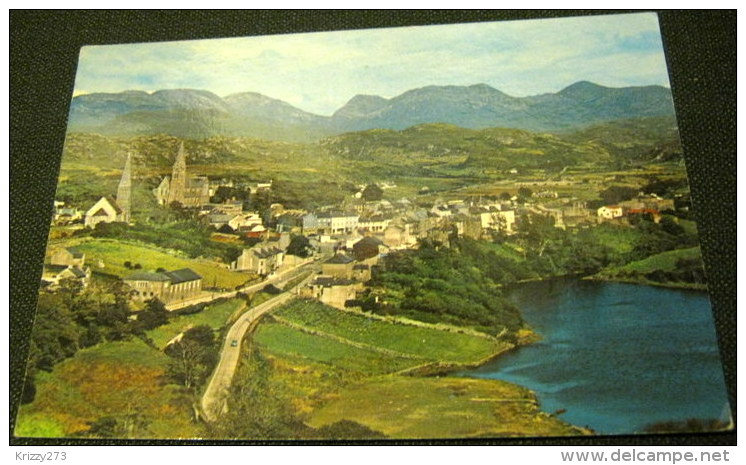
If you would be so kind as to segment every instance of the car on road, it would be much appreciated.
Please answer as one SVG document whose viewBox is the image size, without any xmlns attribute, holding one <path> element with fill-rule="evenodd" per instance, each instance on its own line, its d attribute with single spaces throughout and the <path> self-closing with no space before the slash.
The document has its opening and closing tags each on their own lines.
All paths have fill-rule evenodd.
<svg viewBox="0 0 746 465">
<path fill-rule="evenodd" d="M 233 339 L 231 342 L 231 347 L 237 347 L 238 345 L 238 341 L 237 339 Z"/>
</svg>

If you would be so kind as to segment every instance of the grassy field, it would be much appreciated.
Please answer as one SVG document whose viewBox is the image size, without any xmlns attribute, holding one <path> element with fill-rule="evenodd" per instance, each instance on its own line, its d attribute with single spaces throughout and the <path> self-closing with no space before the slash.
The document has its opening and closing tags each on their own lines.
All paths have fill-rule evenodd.
<svg viewBox="0 0 746 465">
<path fill-rule="evenodd" d="M 694 247 L 690 248 L 673 250 L 654 255 L 641 260 L 632 262 L 620 267 L 615 268 L 605 271 L 600 274 L 614 274 L 622 271 L 626 271 L 640 273 L 646 273 L 657 270 L 668 271 L 676 270 L 678 260 L 685 259 L 701 259 L 701 252 L 699 247 Z"/>
<path fill-rule="evenodd" d="M 355 385 L 341 391 L 336 398 L 313 413 L 307 423 L 316 428 L 345 419 L 354 421 L 393 438 L 408 439 L 471 437 L 539 436 L 582 435 L 580 430 L 540 411 L 534 396 L 525 388 L 499 381 L 458 378 L 431 378 L 385 377 Z"/>
<path fill-rule="evenodd" d="M 253 339 L 269 354 L 275 357 L 287 358 L 291 362 L 297 365 L 315 363 L 367 375 L 373 375 L 394 372 L 425 363 L 426 359 L 412 359 L 400 358 L 378 352 L 372 349 L 359 348 L 332 339 L 310 334 L 298 329 L 275 323 L 262 323 Z"/>
<path fill-rule="evenodd" d="M 591 278 L 656 285 L 662 285 L 668 287 L 679 287 L 705 290 L 707 285 L 703 282 L 696 282 L 679 281 L 680 277 L 669 278 L 664 281 L 654 281 L 648 278 L 653 273 L 669 273 L 682 272 L 681 263 L 685 263 L 685 267 L 689 269 L 695 268 L 702 276 L 704 282 L 704 277 L 701 262 L 701 251 L 699 246 L 690 248 L 677 249 L 654 255 L 638 261 L 633 261 L 622 266 L 606 269 Z"/>
<path fill-rule="evenodd" d="M 312 301 L 297 300 L 274 312 L 273 317 L 261 322 L 250 342 L 271 363 L 265 368 L 276 397 L 288 400 L 297 415 L 308 427 L 319 428 L 344 420 L 353 421 L 393 438 L 433 438 L 562 435 L 576 435 L 584 432 L 540 411 L 535 398 L 527 389 L 504 382 L 453 377 L 421 377 L 398 374 L 407 369 L 435 363 L 475 363 L 505 348 L 501 343 L 482 336 L 463 334 L 389 321 L 334 309 Z M 240 370 L 247 369 L 244 363 Z"/>
<path fill-rule="evenodd" d="M 682 260 L 701 259 L 702 253 L 699 247 L 691 247 L 686 249 L 681 249 L 671 250 L 664 252 L 614 268 L 607 269 L 598 274 L 601 276 L 614 276 L 626 272 L 638 274 L 643 274 L 658 270 L 665 271 L 672 271 L 676 269 L 676 262 Z"/>
<path fill-rule="evenodd" d="M 156 328 L 146 333 L 153 341 L 157 347 L 162 348 L 174 337 L 192 327 L 203 325 L 209 326 L 216 331 L 224 327 L 235 312 L 244 306 L 245 302 L 240 299 L 231 299 L 218 304 L 210 305 L 198 313 L 186 315 L 180 315 L 172 316 L 167 324 Z"/>
<path fill-rule="evenodd" d="M 164 268 L 169 271 L 182 268 L 190 268 L 203 277 L 203 287 L 214 286 L 232 289 L 252 278 L 252 275 L 230 271 L 225 265 L 212 261 L 200 259 L 190 259 L 180 255 L 174 251 L 168 251 L 152 246 L 141 244 L 132 244 L 109 239 L 100 238 L 78 243 L 70 243 L 86 255 L 86 261 L 94 270 L 122 277 L 133 273 L 138 270 L 129 269 L 124 266 L 125 261 L 141 265 L 143 271 L 154 271 L 159 268 Z M 94 265 L 99 260 L 103 261 L 105 268 L 99 269 Z M 55 245 L 64 246 L 65 242 Z"/>
<path fill-rule="evenodd" d="M 644 238 L 644 234 L 637 229 L 628 227 L 610 224 L 602 224 L 597 227 L 589 229 L 589 233 L 595 237 L 599 243 L 609 247 L 617 254 L 624 254 L 632 251 L 637 243 Z"/>
<path fill-rule="evenodd" d="M 58 364 L 51 373 L 41 372 L 37 374 L 36 383 L 37 391 L 34 402 L 20 407 L 15 435 L 19 437 L 73 437 L 87 430 L 90 424 L 103 418 L 113 418 L 121 425 L 130 424 L 128 437 L 157 438 L 199 437 L 203 435 L 199 425 L 190 420 L 190 401 L 174 386 L 163 382 L 168 360 L 166 355 L 137 339 L 131 341 L 109 342 L 79 351 L 74 357 Z"/>
<path fill-rule="evenodd" d="M 275 313 L 277 316 L 307 328 L 340 337 L 354 342 L 377 347 L 399 353 L 434 361 L 441 361 L 453 363 L 474 363 L 487 357 L 499 350 L 502 346 L 494 341 L 484 338 L 410 325 L 394 324 L 365 316 L 343 312 L 313 301 L 296 300 Z"/>
</svg>

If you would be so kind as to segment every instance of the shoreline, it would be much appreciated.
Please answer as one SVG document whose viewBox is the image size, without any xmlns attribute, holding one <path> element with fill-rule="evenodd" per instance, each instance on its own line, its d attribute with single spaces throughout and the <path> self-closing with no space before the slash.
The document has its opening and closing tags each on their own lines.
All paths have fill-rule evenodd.
<svg viewBox="0 0 746 465">
<path fill-rule="evenodd" d="M 651 281 L 644 278 L 628 278 L 604 276 L 600 275 L 601 272 L 592 275 L 572 274 L 556 275 L 541 277 L 529 278 L 505 284 L 498 284 L 499 289 L 504 289 L 524 284 L 540 282 L 547 282 L 557 280 L 563 280 L 576 279 L 585 281 L 612 282 L 650 286 L 673 289 L 708 292 L 709 288 L 707 284 L 690 283 L 673 281 L 667 282 L 661 282 Z"/>
<path fill-rule="evenodd" d="M 643 285 L 663 288 L 685 290 L 693 291 L 708 292 L 708 285 L 704 284 L 679 282 L 660 282 L 650 281 L 643 278 L 639 279 L 629 278 L 614 277 L 600 276 L 597 274 L 580 278 L 581 280 L 603 282 L 615 282 L 629 284 Z"/>
</svg>

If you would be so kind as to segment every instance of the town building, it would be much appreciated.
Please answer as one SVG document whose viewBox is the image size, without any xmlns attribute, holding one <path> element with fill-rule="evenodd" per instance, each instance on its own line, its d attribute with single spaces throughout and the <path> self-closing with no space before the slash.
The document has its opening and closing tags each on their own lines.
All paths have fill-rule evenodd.
<svg viewBox="0 0 746 465">
<path fill-rule="evenodd" d="M 344 308 L 347 301 L 355 299 L 358 292 L 362 290 L 363 286 L 362 282 L 352 280 L 343 278 L 324 276 L 316 277 L 302 292 L 300 295 L 317 299 L 325 304 L 339 308 Z"/>
<path fill-rule="evenodd" d="M 362 263 L 353 265 L 352 274 L 352 279 L 357 281 L 364 282 L 370 280 L 372 275 L 372 270 L 371 265 Z"/>
<path fill-rule="evenodd" d="M 358 222 L 358 228 L 362 230 L 370 232 L 375 233 L 383 232 L 386 228 L 391 222 L 391 218 L 383 215 L 376 215 L 367 217 L 363 218 L 360 218 Z"/>
<path fill-rule="evenodd" d="M 86 227 L 94 228 L 101 223 L 125 222 L 126 214 L 118 205 L 116 201 L 108 197 L 101 197 L 86 213 L 84 223 Z"/>
<path fill-rule="evenodd" d="M 514 210 L 504 210 L 494 206 L 489 207 L 475 208 L 471 210 L 473 215 L 478 215 L 483 229 L 488 229 L 502 232 L 511 233 L 515 232 L 515 227 L 516 219 Z"/>
<path fill-rule="evenodd" d="M 359 215 L 350 213 L 338 212 L 322 212 L 317 214 L 311 213 L 303 216 L 303 230 L 304 234 L 344 234 L 352 232 L 358 227 L 359 219 Z"/>
<path fill-rule="evenodd" d="M 353 244 L 352 249 L 353 255 L 357 261 L 361 262 L 369 260 L 373 263 L 377 263 L 379 255 L 384 251 L 388 251 L 388 247 L 380 239 L 373 237 L 364 237 Z"/>
<path fill-rule="evenodd" d="M 609 206 L 603 206 L 597 209 L 597 217 L 604 219 L 613 219 L 622 217 L 624 214 L 623 207 L 616 205 Z"/>
<path fill-rule="evenodd" d="M 91 274 L 90 267 L 84 267 L 72 265 L 64 265 L 48 264 L 44 265 L 41 279 L 43 287 L 49 290 L 54 290 L 58 288 L 63 280 L 67 279 L 79 281 L 84 289 L 90 284 Z"/>
<path fill-rule="evenodd" d="M 127 276 L 122 279 L 131 289 L 131 299 L 138 301 L 144 301 L 156 298 L 165 304 L 186 300 L 198 296 L 202 289 L 202 277 L 189 268 L 185 268 L 168 272 L 138 272 Z"/>
<path fill-rule="evenodd" d="M 53 225 L 62 226 L 80 222 L 84 217 L 84 212 L 81 211 L 73 207 L 66 207 L 64 201 L 54 201 Z"/>
<path fill-rule="evenodd" d="M 50 264 L 55 265 L 73 266 L 82 268 L 85 264 L 85 254 L 77 249 L 71 247 L 69 248 L 64 248 L 58 249 L 51 253 L 50 260 Z"/>
<path fill-rule="evenodd" d="M 209 179 L 205 176 L 190 176 L 187 172 L 186 155 L 182 141 L 172 170 L 172 177 L 165 177 L 154 191 L 157 200 L 160 205 L 170 205 L 175 202 L 184 207 L 199 207 L 209 203 Z"/>
<path fill-rule="evenodd" d="M 355 260 L 352 258 L 339 253 L 334 256 L 322 264 L 322 275 L 345 279 L 352 279 L 352 271 Z"/>
<path fill-rule="evenodd" d="M 243 250 L 242 254 L 231 265 L 231 269 L 238 271 L 245 271 L 264 276 L 268 275 L 277 269 L 282 266 L 285 253 L 282 249 L 273 245 L 257 244 L 256 246 Z"/>
<path fill-rule="evenodd" d="M 131 214 L 131 154 L 128 154 L 118 187 L 117 192 L 116 200 L 110 198 L 105 196 L 100 198 L 85 214 L 84 223 L 86 227 L 95 228 L 97 224 L 101 223 L 124 222 L 129 222 Z"/>
<path fill-rule="evenodd" d="M 243 201 L 239 200 L 226 200 L 224 203 L 214 204 L 214 213 L 220 213 L 228 215 L 240 215 L 243 211 Z"/>
</svg>

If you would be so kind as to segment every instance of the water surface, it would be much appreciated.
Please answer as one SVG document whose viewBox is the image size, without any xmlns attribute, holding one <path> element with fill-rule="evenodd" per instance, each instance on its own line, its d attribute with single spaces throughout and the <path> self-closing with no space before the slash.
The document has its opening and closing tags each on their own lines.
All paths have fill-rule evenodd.
<svg viewBox="0 0 746 465">
<path fill-rule="evenodd" d="M 709 299 L 706 293 L 638 285 L 572 280 L 559 280 L 524 284 L 506 290 L 506 296 L 520 308 L 525 319 L 543 338 L 540 342 L 520 348 L 464 375 L 505 380 L 525 386 L 535 391 L 545 411 L 567 410 L 560 418 L 579 426 L 587 426 L 602 434 L 621 434 L 638 432 L 651 423 L 692 418 L 727 419 L 729 410 Z"/>
</svg>

